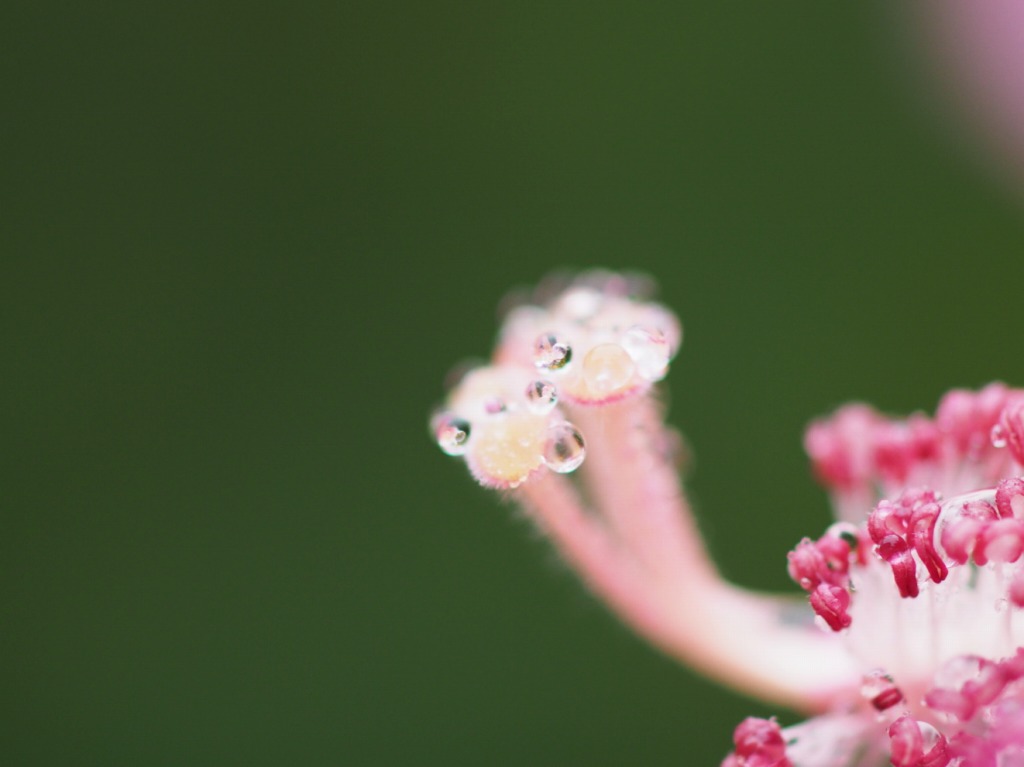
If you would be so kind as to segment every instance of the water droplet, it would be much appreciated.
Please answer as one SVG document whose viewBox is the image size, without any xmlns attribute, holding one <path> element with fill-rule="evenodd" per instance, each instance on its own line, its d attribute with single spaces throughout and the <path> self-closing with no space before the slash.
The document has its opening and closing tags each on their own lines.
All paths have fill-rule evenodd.
<svg viewBox="0 0 1024 767">
<path fill-rule="evenodd" d="M 571 347 L 557 338 L 553 333 L 542 333 L 536 340 L 534 346 L 534 358 L 535 364 L 539 369 L 556 370 L 566 367 L 570 362 L 572 357 Z"/>
<path fill-rule="evenodd" d="M 469 422 L 450 413 L 443 413 L 434 418 L 434 431 L 437 442 L 442 451 L 451 456 L 459 456 L 465 454 L 470 434 L 470 426 Z"/>
<path fill-rule="evenodd" d="M 943 740 L 943 736 L 935 727 L 928 723 L 923 721 L 919 721 L 918 725 L 922 740 L 922 747 L 925 757 Z M 921 761 L 926 762 L 927 758 Z"/>
<path fill-rule="evenodd" d="M 1009 608 L 1009 603 L 1008 599 L 1004 598 L 997 598 L 994 603 L 994 608 L 997 613 L 1001 613 L 1005 610 Z"/>
<path fill-rule="evenodd" d="M 876 669 L 865 674 L 862 680 L 861 693 L 877 711 L 883 711 L 890 708 L 903 700 L 903 694 L 895 684 L 893 678 L 880 669 Z"/>
<path fill-rule="evenodd" d="M 627 386 L 631 381 L 636 368 L 631 356 L 619 344 L 600 344 L 589 351 L 583 362 L 583 376 L 590 390 L 599 395 L 613 393 Z"/>
<path fill-rule="evenodd" d="M 551 411 L 557 403 L 558 398 L 556 385 L 546 380 L 540 379 L 531 382 L 527 387 L 526 394 L 529 408 L 531 412 L 542 415 Z"/>
<path fill-rule="evenodd" d="M 997 424 L 992 427 L 990 438 L 992 445 L 996 448 L 1004 448 L 1007 444 L 1007 437 L 1005 428 L 1001 424 Z"/>
<path fill-rule="evenodd" d="M 548 468 L 558 473 L 568 473 L 573 471 L 581 465 L 585 457 L 585 446 L 582 434 L 570 423 L 565 421 L 551 425 L 548 429 L 543 459 Z"/>
<path fill-rule="evenodd" d="M 633 326 L 623 335 L 621 343 L 636 364 L 636 369 L 640 376 L 649 381 L 659 381 L 666 376 L 671 355 L 671 347 L 667 338 L 660 330 L 647 328 L 640 326 Z"/>
</svg>

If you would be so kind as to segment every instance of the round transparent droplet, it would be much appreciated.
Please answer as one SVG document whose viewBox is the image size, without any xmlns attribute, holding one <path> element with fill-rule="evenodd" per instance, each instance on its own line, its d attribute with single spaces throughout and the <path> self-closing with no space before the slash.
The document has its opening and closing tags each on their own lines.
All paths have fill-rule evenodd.
<svg viewBox="0 0 1024 767">
<path fill-rule="evenodd" d="M 599 345 L 590 350 L 584 359 L 582 366 L 583 376 L 589 389 L 596 394 L 605 395 L 614 393 L 626 387 L 631 383 L 636 367 L 632 358 L 621 345 L 608 343 Z"/>
<path fill-rule="evenodd" d="M 558 400 L 557 388 L 551 381 L 540 379 L 531 382 L 527 387 L 526 394 L 529 411 L 541 415 L 549 413 L 556 405 Z"/>
<path fill-rule="evenodd" d="M 939 731 L 935 727 L 928 723 L 923 721 L 919 721 L 918 725 L 921 735 L 924 755 L 928 755 L 931 750 L 940 743 L 943 737 Z"/>
<path fill-rule="evenodd" d="M 470 425 L 468 421 L 447 412 L 436 417 L 434 424 L 435 436 L 438 444 L 442 451 L 451 456 L 459 456 L 465 454 L 470 434 Z"/>
<path fill-rule="evenodd" d="M 1004 448 L 1007 444 L 1007 436 L 1005 428 L 1000 424 L 995 424 L 992 429 L 990 438 L 992 445 L 996 448 Z"/>
<path fill-rule="evenodd" d="M 880 669 L 876 669 L 864 674 L 862 679 L 861 692 L 865 697 L 872 698 L 894 686 L 894 682 L 892 677 Z"/>
<path fill-rule="evenodd" d="M 543 459 L 546 466 L 557 473 L 568 473 L 573 471 L 581 465 L 585 457 L 585 444 L 581 433 L 570 422 L 560 422 L 549 427 L 547 431 Z"/>
<path fill-rule="evenodd" d="M 875 669 L 865 674 L 862 680 L 861 693 L 877 711 L 885 711 L 903 700 L 903 696 L 892 677 L 880 669 Z"/>
<path fill-rule="evenodd" d="M 572 351 L 570 346 L 562 341 L 552 333 L 543 333 L 537 337 L 534 346 L 534 361 L 537 368 L 548 370 L 560 370 L 570 363 L 572 356 Z"/>
<path fill-rule="evenodd" d="M 664 333 L 658 330 L 635 325 L 622 335 L 621 346 L 627 351 L 634 362 L 639 375 L 649 381 L 659 381 L 667 375 L 671 353 L 671 346 Z"/>
</svg>

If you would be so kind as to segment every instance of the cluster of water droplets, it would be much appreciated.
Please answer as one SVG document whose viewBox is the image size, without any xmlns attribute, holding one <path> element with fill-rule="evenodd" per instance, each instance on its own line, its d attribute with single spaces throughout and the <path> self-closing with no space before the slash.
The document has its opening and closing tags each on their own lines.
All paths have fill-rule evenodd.
<svg viewBox="0 0 1024 767">
<path fill-rule="evenodd" d="M 682 333 L 673 314 L 659 305 L 636 301 L 630 294 L 632 283 L 619 275 L 596 273 L 582 276 L 556 295 L 546 306 L 523 305 L 510 312 L 503 325 L 493 364 L 469 370 L 452 390 L 445 406 L 436 412 L 430 424 L 438 446 L 448 455 L 463 456 L 479 482 L 493 487 L 515 487 L 542 467 L 565 474 L 581 466 L 586 454 L 585 438 L 563 413 L 565 406 L 600 405 L 641 393 L 667 374 L 669 363 L 680 342 Z"/>
<path fill-rule="evenodd" d="M 638 302 L 623 293 L 620 283 L 603 274 L 605 289 L 586 283 L 571 286 L 546 309 L 534 306 L 523 306 L 510 313 L 502 332 L 499 357 L 520 364 L 531 364 L 550 377 L 566 400 L 579 404 L 603 404 L 641 392 L 667 375 L 669 364 L 681 340 L 679 324 L 672 313 L 657 304 Z"/>
<path fill-rule="evenodd" d="M 546 378 L 531 377 L 528 371 L 507 367 L 487 366 L 470 370 L 451 394 L 446 405 L 435 413 L 430 425 L 438 445 L 448 455 L 465 457 L 472 471 L 483 484 L 498 487 L 515 487 L 542 466 L 559 473 L 569 473 L 582 465 L 586 450 L 582 434 L 558 410 L 559 394 L 556 385 Z"/>
</svg>

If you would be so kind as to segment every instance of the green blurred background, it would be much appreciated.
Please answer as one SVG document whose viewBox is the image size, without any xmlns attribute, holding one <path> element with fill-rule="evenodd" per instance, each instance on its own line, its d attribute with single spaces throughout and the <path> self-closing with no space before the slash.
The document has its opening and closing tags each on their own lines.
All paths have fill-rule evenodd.
<svg viewBox="0 0 1024 767">
<path fill-rule="evenodd" d="M 625 765 L 718 764 L 742 715 L 770 711 L 714 687 L 653 652 L 590 599 L 526 525 L 431 444 L 424 422 L 452 362 L 489 352 L 499 297 L 557 267 L 604 266 L 651 272 L 686 324 L 687 340 L 669 381 L 672 422 L 685 430 L 698 456 L 691 483 L 711 545 L 726 572 L 744 584 L 786 589 L 785 550 L 827 523 L 827 503 L 807 473 L 799 442 L 805 421 L 853 397 L 896 411 L 932 406 L 946 388 L 1001 379 L 1024 384 L 1020 347 L 1022 204 L 984 174 L 949 124 L 938 119 L 944 89 L 912 55 L 911 32 L 872 3 L 401 2 L 43 5 L 7 10 L 2 283 L 4 427 L 0 762 L 13 765 Z"/>
</svg>

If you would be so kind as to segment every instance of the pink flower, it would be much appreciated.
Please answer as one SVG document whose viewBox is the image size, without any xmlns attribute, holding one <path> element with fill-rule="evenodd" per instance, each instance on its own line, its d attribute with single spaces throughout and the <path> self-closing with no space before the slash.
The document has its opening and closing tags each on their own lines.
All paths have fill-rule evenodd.
<svg viewBox="0 0 1024 767">
<path fill-rule="evenodd" d="M 864 405 L 850 405 L 811 425 L 804 441 L 816 474 L 831 494 L 838 520 L 817 539 L 805 538 L 788 555 L 788 572 L 808 596 L 807 620 L 793 620 L 793 600 L 748 591 L 724 581 L 707 555 L 675 468 L 681 441 L 664 423 L 656 391 L 682 341 L 681 327 L 669 310 L 639 298 L 641 281 L 599 271 L 545 289 L 534 304 L 517 307 L 506 319 L 491 363 L 465 373 L 431 423 L 438 443 L 447 454 L 463 457 L 475 479 L 520 503 L 592 590 L 641 635 L 686 664 L 744 693 L 814 715 L 802 724 L 784 728 L 773 720 L 747 719 L 737 727 L 726 767 L 943 767 L 1024 766 L 1024 488 L 1024 392 L 994 383 L 977 392 L 954 390 L 943 398 L 934 417 L 889 418 Z"/>
<path fill-rule="evenodd" d="M 1016 0 L 929 0 L 916 4 L 916 21 L 935 67 L 943 79 L 943 95 L 952 94 L 953 104 L 961 114 L 960 121 L 967 124 L 990 152 L 992 172 L 1020 184 L 1024 163 L 1024 90 L 1020 85 L 1024 70 L 1024 5 Z"/>
</svg>

